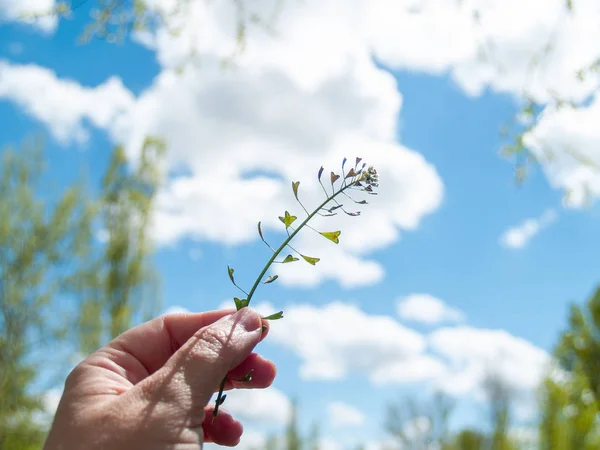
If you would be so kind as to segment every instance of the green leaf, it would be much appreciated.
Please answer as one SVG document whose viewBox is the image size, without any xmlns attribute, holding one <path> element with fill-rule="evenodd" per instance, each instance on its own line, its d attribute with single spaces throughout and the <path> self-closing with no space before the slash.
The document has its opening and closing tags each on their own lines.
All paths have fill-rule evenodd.
<svg viewBox="0 0 600 450">
<path fill-rule="evenodd" d="M 296 199 L 298 200 L 298 189 L 300 182 L 298 181 L 296 182 L 292 182 L 293 193 L 294 193 Z"/>
<path fill-rule="evenodd" d="M 322 174 L 324 170 L 323 166 L 322 165 L 318 173 L 318 181 L 322 180 L 321 179 Z"/>
<path fill-rule="evenodd" d="M 283 311 L 281 311 L 279 312 L 266 317 L 263 317 L 264 320 L 278 320 L 283 318 Z"/>
<path fill-rule="evenodd" d="M 252 379 L 254 373 L 254 369 L 251 369 L 249 373 L 244 376 L 240 381 L 243 382 L 250 382 Z"/>
<path fill-rule="evenodd" d="M 320 261 L 320 258 L 311 257 L 303 255 L 301 255 L 303 259 L 307 262 L 312 265 L 316 265 L 316 263 Z"/>
<path fill-rule="evenodd" d="M 227 394 L 224 395 L 218 400 L 217 405 L 219 406 L 223 404 L 227 396 Z"/>
<path fill-rule="evenodd" d="M 235 281 L 233 275 L 235 270 L 228 265 L 228 274 L 230 279 L 233 284 L 235 284 Z"/>
<path fill-rule="evenodd" d="M 365 200 L 360 200 L 362 201 L 356 201 L 357 204 L 367 204 L 369 203 Z"/>
<path fill-rule="evenodd" d="M 270 276 L 262 283 L 264 284 L 268 284 L 273 282 L 278 279 L 278 275 L 273 275 L 275 276 Z"/>
<path fill-rule="evenodd" d="M 281 262 L 283 263 L 287 263 L 294 262 L 299 260 L 299 258 L 296 258 L 291 255 L 289 255 Z"/>
<path fill-rule="evenodd" d="M 331 180 L 332 186 L 340 177 L 340 176 L 336 174 L 332 171 L 331 174 Z"/>
<path fill-rule="evenodd" d="M 362 158 L 358 158 L 358 157 L 356 158 L 355 167 L 359 165 L 358 164 L 362 161 Z"/>
<path fill-rule="evenodd" d="M 571 0 L 567 0 L 566 3 L 567 8 L 569 11 L 573 11 L 573 1 Z"/>
<path fill-rule="evenodd" d="M 337 244 L 339 243 L 339 237 L 341 233 L 341 231 L 336 231 L 334 232 L 320 232 L 321 235 L 328 239 Z"/>
<path fill-rule="evenodd" d="M 352 167 L 348 173 L 345 178 L 348 178 L 353 177 L 357 175 L 354 169 Z"/>
<path fill-rule="evenodd" d="M 258 225 L 258 231 L 260 236 L 263 241 L 265 241 L 262 230 L 261 226 L 261 222 L 259 220 Z"/>
<path fill-rule="evenodd" d="M 236 308 L 238 311 L 242 309 L 243 308 L 248 306 L 249 302 L 247 299 L 240 299 L 236 297 L 234 297 L 234 301 L 236 306 Z"/>
<path fill-rule="evenodd" d="M 339 205 L 334 206 L 328 209 L 327 211 L 329 212 L 333 212 L 335 210 L 343 207 L 343 204 L 339 204 Z"/>
<path fill-rule="evenodd" d="M 288 228 L 297 218 L 296 216 L 290 215 L 290 214 L 287 210 L 284 217 L 279 216 L 280 221 L 285 224 L 286 228 Z"/>
</svg>

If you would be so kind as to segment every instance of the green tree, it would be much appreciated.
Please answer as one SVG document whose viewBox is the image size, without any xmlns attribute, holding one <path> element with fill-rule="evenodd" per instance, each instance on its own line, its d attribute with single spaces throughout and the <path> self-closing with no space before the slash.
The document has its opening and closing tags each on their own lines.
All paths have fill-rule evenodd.
<svg viewBox="0 0 600 450">
<path fill-rule="evenodd" d="M 490 439 L 490 450 L 512 450 L 514 447 L 509 434 L 511 422 L 511 412 L 514 393 L 503 377 L 495 373 L 491 372 L 486 377 L 484 384 L 484 389 L 490 414 L 490 419 L 492 427 L 492 433 Z"/>
<path fill-rule="evenodd" d="M 455 450 L 485 450 L 485 443 L 486 439 L 485 435 L 480 432 L 470 429 L 466 429 L 459 432 L 454 439 L 454 446 L 453 444 Z"/>
<path fill-rule="evenodd" d="M 308 440 L 308 450 L 319 450 L 320 448 L 320 436 L 321 438 L 320 427 L 318 423 L 319 422 L 314 422 L 311 428 L 311 429 Z"/>
<path fill-rule="evenodd" d="M 540 431 L 540 442 L 542 450 L 558 448 L 569 450 L 598 448 L 600 441 L 600 428 L 597 419 L 600 408 L 600 376 L 598 372 L 600 364 L 600 290 L 599 288 L 585 305 L 572 305 L 570 309 L 568 325 L 560 337 L 554 353 L 560 370 L 552 376 L 547 377 L 540 390 L 540 408 L 541 412 Z"/>
<path fill-rule="evenodd" d="M 298 425 L 298 403 L 297 399 L 293 399 L 292 403 L 290 420 L 286 428 L 285 439 L 286 450 L 301 450 L 303 445 L 302 440 L 301 434 Z"/>
<path fill-rule="evenodd" d="M 99 255 L 92 260 L 84 274 L 76 279 L 74 285 L 82 301 L 79 326 L 81 349 L 86 354 L 98 348 L 104 340 L 113 338 L 131 326 L 136 312 L 148 318 L 156 312 L 157 302 L 158 278 L 149 261 L 151 250 L 148 234 L 152 209 L 160 178 L 158 164 L 164 152 L 164 146 L 159 140 L 147 139 L 142 149 L 140 159 L 133 171 L 129 165 L 123 148 L 119 146 L 114 149 L 107 172 L 103 179 L 98 208 L 105 244 Z"/>
<path fill-rule="evenodd" d="M 547 377 L 541 384 L 539 395 L 540 409 L 539 437 L 540 445 L 540 450 L 564 449 L 568 450 L 571 448 L 569 444 L 570 425 L 565 411 L 569 403 L 569 395 L 564 385 L 556 381 L 552 377 Z"/>
<path fill-rule="evenodd" d="M 437 392 L 432 399 L 426 402 L 419 402 L 412 398 L 402 398 L 398 402 L 388 405 L 385 427 L 388 432 L 404 450 L 427 450 L 433 446 L 437 446 L 442 450 L 451 448 L 451 441 L 448 429 L 448 421 L 453 408 L 453 402 L 445 395 Z"/>
<path fill-rule="evenodd" d="M 0 201 L 0 450 L 40 448 L 44 434 L 42 425 L 32 419 L 43 410 L 42 396 L 33 388 L 38 379 L 35 366 L 43 361 L 43 355 L 65 335 L 67 312 L 59 307 L 66 280 L 73 275 L 82 259 L 86 257 L 91 231 L 93 212 L 81 186 L 68 187 L 53 203 L 41 196 L 41 180 L 44 170 L 43 158 L 40 150 L 32 146 L 21 150 L 5 149 L 1 158 Z"/>
</svg>

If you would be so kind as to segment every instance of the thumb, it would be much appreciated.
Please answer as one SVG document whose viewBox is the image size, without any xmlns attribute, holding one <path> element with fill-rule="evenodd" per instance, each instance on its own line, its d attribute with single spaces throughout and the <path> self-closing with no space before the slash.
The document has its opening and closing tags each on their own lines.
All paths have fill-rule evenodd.
<svg viewBox="0 0 600 450">
<path fill-rule="evenodd" d="M 250 354 L 261 338 L 262 319 L 259 314 L 248 308 L 244 308 L 234 314 L 222 318 L 210 325 L 200 329 L 171 357 L 164 367 L 142 382 L 140 388 L 150 396 L 152 401 L 166 402 L 175 405 L 189 413 L 190 409 L 198 411 L 208 404 L 211 397 L 229 371 L 239 365 Z"/>
</svg>

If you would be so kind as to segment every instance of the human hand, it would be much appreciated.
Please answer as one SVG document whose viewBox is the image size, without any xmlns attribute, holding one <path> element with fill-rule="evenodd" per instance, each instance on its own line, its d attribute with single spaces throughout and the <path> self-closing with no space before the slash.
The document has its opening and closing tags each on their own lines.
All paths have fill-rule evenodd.
<svg viewBox="0 0 600 450">
<path fill-rule="evenodd" d="M 252 368 L 254 372 L 250 382 L 228 381 L 225 388 L 266 388 L 272 383 L 276 372 L 274 364 L 251 351 L 268 334 L 268 323 L 252 310 L 245 308 L 239 311 L 229 310 L 190 314 L 175 314 L 158 318 L 129 330 L 84 360 L 69 375 L 44 450 L 138 450 L 198 450 L 204 442 L 214 442 L 220 445 L 237 446 L 243 430 L 242 425 L 222 408 L 213 422 L 212 417 L 213 408 L 207 403 L 226 375 L 231 380 L 241 380 Z"/>
</svg>

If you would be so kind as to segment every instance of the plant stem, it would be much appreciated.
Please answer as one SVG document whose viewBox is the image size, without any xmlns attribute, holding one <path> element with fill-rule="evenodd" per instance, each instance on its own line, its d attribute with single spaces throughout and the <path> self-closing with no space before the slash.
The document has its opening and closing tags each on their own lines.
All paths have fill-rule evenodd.
<svg viewBox="0 0 600 450">
<path fill-rule="evenodd" d="M 248 294 L 247 299 L 249 303 L 258 286 L 270 267 L 281 252 L 304 226 L 328 203 L 333 200 L 347 189 L 353 186 L 357 182 L 352 180 L 352 182 L 342 187 L 338 192 L 334 192 L 331 196 L 327 196 L 326 200 L 319 205 L 313 212 L 309 214 L 305 220 L 287 237 L 273 254 L 266 264 L 257 278 L 252 288 Z M 226 382 L 228 381 L 226 376 L 221 383 L 217 398 L 215 407 L 213 411 L 213 422 L 217 415 Z"/>
<path fill-rule="evenodd" d="M 295 236 L 318 212 L 328 203 L 344 191 L 354 185 L 354 182 L 345 186 L 337 192 L 330 196 L 323 202 L 311 213 L 307 217 L 283 242 L 276 251 L 275 251 L 258 276 L 253 286 L 248 295 L 247 299 L 249 303 L 253 295 L 261 281 L 272 264 L 280 253 Z"/>
<path fill-rule="evenodd" d="M 214 409 L 213 408 L 212 421 L 214 422 L 215 419 L 218 414 L 218 411 L 220 406 L 221 400 L 225 386 L 226 383 L 228 379 L 227 377 L 228 376 L 224 377 L 220 385 L 220 386 L 217 398 Z"/>
</svg>

